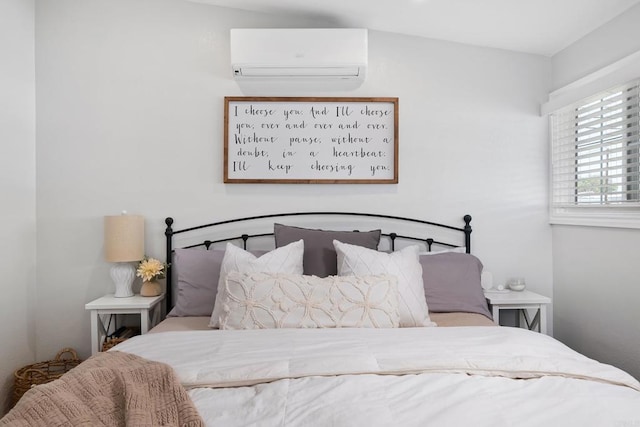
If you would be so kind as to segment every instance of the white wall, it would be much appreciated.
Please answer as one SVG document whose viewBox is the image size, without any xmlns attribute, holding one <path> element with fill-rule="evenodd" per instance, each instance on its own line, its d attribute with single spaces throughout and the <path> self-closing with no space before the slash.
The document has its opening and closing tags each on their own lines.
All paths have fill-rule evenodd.
<svg viewBox="0 0 640 427">
<path fill-rule="evenodd" d="M 640 299 L 640 280 L 638 276 L 638 249 L 640 242 L 640 231 L 636 230 L 595 227 L 591 228 L 564 226 L 553 226 L 554 277 L 554 320 L 556 337 L 571 347 L 595 359 L 623 368 L 636 377 L 640 378 L 640 311 L 637 306 Z"/>
<path fill-rule="evenodd" d="M 555 336 L 570 346 L 589 356 L 624 369 L 640 379 L 640 311 L 637 306 L 640 299 L 640 280 L 638 274 L 638 248 L 640 244 L 640 230 L 568 226 L 553 226 L 553 247 L 554 319 Z M 553 57 L 553 87 L 558 88 L 629 54 L 640 50 L 640 29 L 637 24 L 640 14 L 640 4 Z"/>
<path fill-rule="evenodd" d="M 14 371 L 20 367 L 34 362 L 35 354 L 35 337 L 33 309 L 35 286 L 35 218 L 36 214 L 35 179 L 35 149 L 34 4 L 33 0 L 3 0 L 0 5 L 0 194 L 3 203 L 0 212 L 0 269 L 2 273 L 0 307 L 0 417 L 8 406 Z"/>
<path fill-rule="evenodd" d="M 550 61 L 545 58 L 371 31 L 367 82 L 355 92 L 319 94 L 351 96 L 397 96 L 400 100 L 400 183 L 396 185 L 223 185 L 222 180 L 223 96 L 241 94 L 231 78 L 229 68 L 228 32 L 231 27 L 311 26 L 294 18 L 247 13 L 177 0 L 102 1 L 58 0 L 38 2 L 37 33 L 38 284 L 38 356 L 51 355 L 64 346 L 76 347 L 84 357 L 89 353 L 89 319 L 83 304 L 113 289 L 102 256 L 102 217 L 124 209 L 147 217 L 147 254 L 163 257 L 163 217 L 174 216 L 177 228 L 219 219 L 274 211 L 340 209 L 403 215 L 462 225 L 462 214 L 473 214 L 473 250 L 500 281 L 514 274 L 526 276 L 531 289 L 550 295 L 552 291 L 551 237 L 547 219 L 547 121 L 538 114 L 539 105 L 550 88 Z"/>
<path fill-rule="evenodd" d="M 640 17 L 640 5 L 636 5 L 571 45 L 553 57 L 552 80 L 553 89 L 558 89 L 607 66 L 635 52 L 640 50 L 640 39 L 638 35 L 638 21 Z"/>
</svg>

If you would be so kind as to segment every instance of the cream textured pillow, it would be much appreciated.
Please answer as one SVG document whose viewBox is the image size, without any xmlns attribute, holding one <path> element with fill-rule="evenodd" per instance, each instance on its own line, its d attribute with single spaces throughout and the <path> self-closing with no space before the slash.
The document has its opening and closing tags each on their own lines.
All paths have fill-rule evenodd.
<svg viewBox="0 0 640 427">
<path fill-rule="evenodd" d="M 353 276 L 384 274 L 397 276 L 398 284 L 400 327 L 429 326 L 437 326 L 430 320 L 423 286 L 422 269 L 419 259 L 419 245 L 413 245 L 392 253 L 387 253 L 344 243 L 334 240 L 333 242 L 337 253 L 338 269 L 338 274 L 342 276 Z"/>
<path fill-rule="evenodd" d="M 373 328 L 393 328 L 399 326 L 397 279 L 389 275 L 352 277 L 329 276 L 325 278 L 310 276 L 270 273 L 244 273 L 232 272 L 227 275 L 222 314 L 220 320 L 220 329 L 308 328 L 368 327 Z"/>
<path fill-rule="evenodd" d="M 266 272 L 299 274 L 303 274 L 303 264 L 304 244 L 302 239 L 284 246 L 276 249 L 258 257 L 234 245 L 227 243 L 225 253 L 220 270 L 220 275 L 215 302 L 210 321 L 209 326 L 213 328 L 220 327 L 219 318 L 222 313 L 221 302 L 225 289 L 225 280 L 227 275 L 232 271 L 243 272 Z"/>
</svg>

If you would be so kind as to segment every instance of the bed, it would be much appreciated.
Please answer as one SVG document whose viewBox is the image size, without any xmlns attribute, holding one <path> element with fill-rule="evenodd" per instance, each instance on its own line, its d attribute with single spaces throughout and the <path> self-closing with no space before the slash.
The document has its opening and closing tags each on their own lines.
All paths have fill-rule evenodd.
<svg viewBox="0 0 640 427">
<path fill-rule="evenodd" d="M 479 282 L 483 263 L 471 253 L 471 217 L 465 214 L 461 227 L 396 216 L 333 212 L 311 212 L 290 214 L 273 214 L 229 220 L 176 230 L 170 217 L 166 221 L 166 252 L 170 265 L 166 292 L 168 317 L 148 333 L 120 343 L 108 352 L 168 366 L 205 425 L 216 426 L 594 426 L 640 426 L 640 383 L 624 371 L 585 357 L 551 337 L 524 329 L 498 326 L 493 322 Z"/>
</svg>

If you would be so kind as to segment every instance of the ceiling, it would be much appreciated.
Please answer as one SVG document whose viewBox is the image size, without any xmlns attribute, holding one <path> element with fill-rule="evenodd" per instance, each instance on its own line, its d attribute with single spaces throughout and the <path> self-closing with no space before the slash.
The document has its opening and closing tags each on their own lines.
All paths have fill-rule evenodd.
<svg viewBox="0 0 640 427">
<path fill-rule="evenodd" d="M 552 56 L 636 4 L 640 4 L 640 0 L 316 0 L 191 0 L 201 3 L 252 11 L 296 16 L 313 20 L 324 26 L 364 28 L 410 35 L 547 56 Z"/>
</svg>

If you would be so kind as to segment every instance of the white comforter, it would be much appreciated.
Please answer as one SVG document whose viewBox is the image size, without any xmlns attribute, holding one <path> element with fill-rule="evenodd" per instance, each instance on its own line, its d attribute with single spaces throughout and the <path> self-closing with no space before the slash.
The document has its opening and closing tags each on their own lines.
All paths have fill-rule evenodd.
<svg viewBox="0 0 640 427">
<path fill-rule="evenodd" d="M 640 426 L 640 384 L 625 372 L 582 356 L 550 337 L 516 328 L 496 327 L 454 327 L 449 328 L 353 329 L 278 329 L 268 330 L 167 332 L 140 336 L 126 341 L 114 348 L 166 363 L 173 367 L 208 425 L 226 426 L 523 426 Z"/>
</svg>

